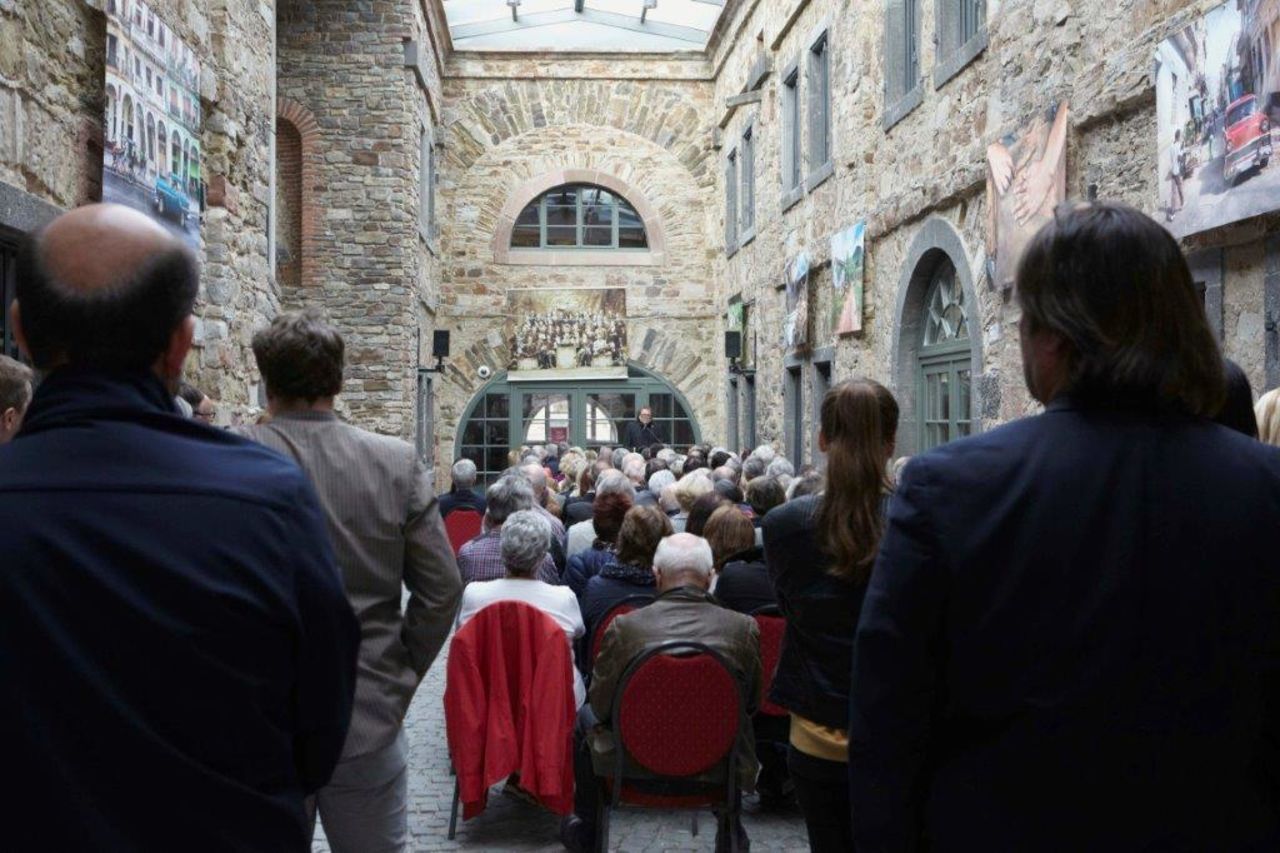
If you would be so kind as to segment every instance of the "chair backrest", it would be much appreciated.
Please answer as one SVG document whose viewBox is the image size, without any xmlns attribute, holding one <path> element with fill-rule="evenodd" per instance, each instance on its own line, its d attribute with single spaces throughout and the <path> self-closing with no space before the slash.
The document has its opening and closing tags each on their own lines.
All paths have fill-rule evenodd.
<svg viewBox="0 0 1280 853">
<path fill-rule="evenodd" d="M 761 701 L 758 707 L 758 713 L 768 716 L 782 717 L 788 714 L 787 710 L 769 700 L 769 695 L 779 662 L 786 622 L 776 605 L 767 605 L 756 610 L 751 614 L 759 629 L 761 660 L 763 676 Z"/>
<path fill-rule="evenodd" d="M 456 556 L 462 546 L 480 533 L 482 529 L 483 514 L 474 509 L 463 507 L 452 510 L 444 519 L 445 528 L 453 551 Z"/>
<path fill-rule="evenodd" d="M 731 779 L 736 770 L 734 745 L 745 720 L 744 688 L 726 659 L 707 644 L 673 641 L 649 650 L 631 662 L 619 682 L 614 701 L 618 737 L 623 749 L 619 750 L 615 779 L 619 788 L 622 782 L 624 753 L 651 774 L 675 778 L 699 775 L 723 762 Z"/>
<path fill-rule="evenodd" d="M 645 606 L 653 601 L 653 596 L 638 594 L 628 596 L 615 604 L 608 610 L 593 629 L 589 649 L 588 666 L 593 665 L 598 655 L 605 632 L 614 620 L 619 616 L 624 615 Z"/>
</svg>

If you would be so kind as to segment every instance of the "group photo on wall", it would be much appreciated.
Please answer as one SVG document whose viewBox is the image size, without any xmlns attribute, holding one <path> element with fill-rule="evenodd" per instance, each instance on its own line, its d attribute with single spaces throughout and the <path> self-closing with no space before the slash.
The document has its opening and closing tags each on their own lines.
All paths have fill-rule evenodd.
<svg viewBox="0 0 1280 853">
<path fill-rule="evenodd" d="M 514 290 L 508 292 L 508 308 L 512 326 L 510 339 L 512 358 L 509 370 L 529 378 L 536 374 L 549 379 L 625 377 L 627 345 L 626 312 L 626 290 L 621 288 L 600 289 Z"/>
</svg>

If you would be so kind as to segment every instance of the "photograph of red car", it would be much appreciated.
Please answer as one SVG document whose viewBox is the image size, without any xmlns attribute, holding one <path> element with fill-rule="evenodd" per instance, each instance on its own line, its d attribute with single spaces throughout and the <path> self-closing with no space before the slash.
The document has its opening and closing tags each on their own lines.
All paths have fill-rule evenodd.
<svg viewBox="0 0 1280 853">
<path fill-rule="evenodd" d="M 1201 232 L 1280 208 L 1280 170 L 1273 165 L 1280 119 L 1280 0 L 1228 0 L 1169 37 L 1157 47 L 1155 62 L 1158 124 L 1158 177 L 1159 211 L 1176 237 Z"/>
</svg>

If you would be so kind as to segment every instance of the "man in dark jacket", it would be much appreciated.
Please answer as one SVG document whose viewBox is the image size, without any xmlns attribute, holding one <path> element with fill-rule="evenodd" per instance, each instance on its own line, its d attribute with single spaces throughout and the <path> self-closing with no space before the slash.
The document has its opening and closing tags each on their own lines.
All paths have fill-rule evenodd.
<svg viewBox="0 0 1280 853">
<path fill-rule="evenodd" d="M 195 328 L 190 312 L 198 289 L 195 261 L 176 238 L 139 212 L 96 204 L 63 215 L 20 251 L 14 312 L 19 345 L 44 375 L 18 438 L 0 449 L 0 725 L 10 736 L 4 763 L 14 782 L 5 798 L 6 848 L 16 850 L 166 850 L 189 845 L 219 850 L 302 850 L 309 838 L 303 796 L 326 783 L 340 753 L 350 719 L 359 631 L 343 590 L 315 494 L 297 466 L 266 447 L 178 415 L 172 401 Z"/>
<path fill-rule="evenodd" d="M 455 509 L 464 508 L 472 509 L 483 515 L 486 509 L 485 498 L 474 489 L 477 477 L 477 468 L 472 460 L 463 458 L 456 461 L 451 469 L 451 490 L 439 496 L 438 500 L 439 512 L 442 519 Z"/>
<path fill-rule="evenodd" d="M 658 597 L 652 604 L 615 619 L 605 633 L 593 671 L 588 704 L 579 717 L 579 747 L 576 761 L 575 817 L 568 819 L 562 827 L 562 839 L 571 850 L 590 850 L 594 836 L 597 792 L 595 774 L 612 774 L 615 759 L 613 734 L 607 728 L 615 716 L 614 695 L 625 670 L 636 657 L 664 643 L 681 640 L 704 643 L 727 657 L 744 688 L 748 715 L 755 712 L 762 678 L 758 629 L 753 619 L 722 607 L 708 594 L 713 562 L 710 547 L 703 538 L 681 532 L 663 539 L 654 557 Z M 749 724 L 740 732 L 737 747 L 740 788 L 753 791 L 758 767 L 754 749 L 754 737 Z M 717 849 L 728 849 L 727 820 L 722 820 L 718 829 Z M 732 828 L 745 843 L 746 835 L 740 824 Z"/>
<path fill-rule="evenodd" d="M 918 456 L 905 468 L 865 600 L 855 646 L 849 750 L 853 827 L 859 851 L 952 850 L 1026 850 L 1279 850 L 1280 760 L 1280 580 L 1272 540 L 1280 524 L 1280 453 L 1210 421 L 1224 398 L 1222 362 L 1179 246 L 1146 215 L 1116 204 L 1097 204 L 1059 213 L 1028 246 L 1017 276 L 1023 363 L 1029 389 L 1046 412 Z"/>
<path fill-rule="evenodd" d="M 652 423 L 652 413 L 650 408 L 646 406 L 640 409 L 636 420 L 628 422 L 624 436 L 624 446 L 631 451 L 639 451 L 640 449 L 663 443 L 659 437 Z"/>
</svg>

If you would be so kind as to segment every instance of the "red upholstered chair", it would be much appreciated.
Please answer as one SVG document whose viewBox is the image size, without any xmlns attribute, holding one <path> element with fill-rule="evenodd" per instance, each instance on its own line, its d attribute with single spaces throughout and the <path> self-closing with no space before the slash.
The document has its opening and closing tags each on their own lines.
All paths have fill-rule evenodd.
<svg viewBox="0 0 1280 853">
<path fill-rule="evenodd" d="M 703 643 L 672 641 L 644 653 L 630 663 L 619 682 L 613 701 L 613 726 L 618 747 L 613 776 L 602 780 L 597 849 L 607 851 L 610 809 L 622 807 L 670 809 L 720 809 L 731 822 L 739 810 L 736 743 L 740 731 L 747 725 L 744 688 L 724 656 Z M 650 776 L 637 778 L 627 777 L 628 763 L 641 768 Z M 714 781 L 695 781 L 692 777 L 710 773 Z M 737 835 L 730 833 L 731 850 L 737 851 Z"/>
<path fill-rule="evenodd" d="M 775 605 L 767 605 L 756 610 L 751 614 L 759 629 L 761 660 L 763 674 L 761 699 L 757 713 L 767 717 L 787 717 L 788 711 L 772 702 L 768 698 L 780 658 L 781 648 L 786 624 L 779 608 Z"/>
<path fill-rule="evenodd" d="M 453 551 L 456 556 L 462 546 L 480 533 L 482 529 L 483 514 L 471 508 L 459 508 L 450 512 L 444 519 L 445 528 Z"/>
<path fill-rule="evenodd" d="M 619 616 L 627 614 L 652 602 L 654 596 L 639 594 L 626 597 L 611 607 L 600 620 L 594 628 L 590 639 L 589 654 L 587 662 L 587 671 L 589 672 L 598 655 L 605 632 L 614 620 Z"/>
</svg>

